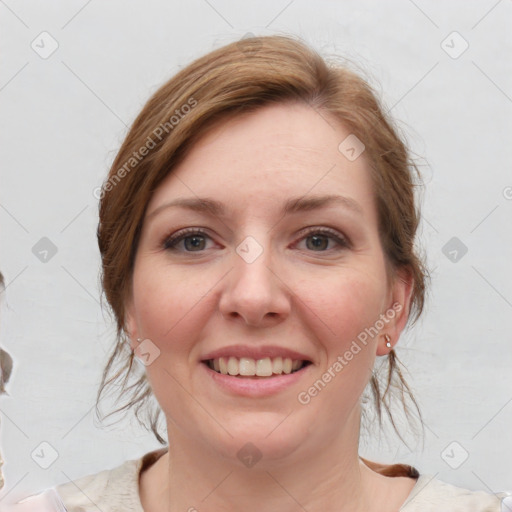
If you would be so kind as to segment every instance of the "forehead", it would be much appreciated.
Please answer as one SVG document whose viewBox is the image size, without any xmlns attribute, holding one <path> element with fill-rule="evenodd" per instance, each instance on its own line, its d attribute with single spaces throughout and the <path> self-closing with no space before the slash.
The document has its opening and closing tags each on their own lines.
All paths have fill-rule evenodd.
<svg viewBox="0 0 512 512">
<path fill-rule="evenodd" d="M 172 197 L 212 196 L 230 204 L 241 198 L 245 211 L 251 204 L 243 201 L 275 203 L 284 201 L 287 196 L 303 196 L 309 193 L 320 194 L 338 193 L 353 197 L 365 208 L 373 209 L 372 184 L 363 152 L 359 158 L 349 159 L 339 147 L 352 133 L 330 113 L 315 110 L 307 105 L 295 103 L 269 105 L 252 112 L 243 114 L 217 123 L 196 143 L 183 161 L 175 167 L 154 194 L 149 209 Z"/>
</svg>

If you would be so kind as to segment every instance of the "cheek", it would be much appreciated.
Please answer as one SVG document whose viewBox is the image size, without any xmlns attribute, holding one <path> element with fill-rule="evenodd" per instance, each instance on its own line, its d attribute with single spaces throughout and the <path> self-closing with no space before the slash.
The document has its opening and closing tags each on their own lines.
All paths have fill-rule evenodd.
<svg viewBox="0 0 512 512">
<path fill-rule="evenodd" d="M 135 270 L 134 279 L 134 292 L 137 321 L 141 334 L 150 339 L 159 347 L 162 352 L 178 351 L 186 345 L 187 338 L 193 338 L 194 332 L 200 328 L 201 323 L 200 318 L 207 315 L 209 296 L 213 291 L 216 281 L 197 271 L 185 272 L 178 273 L 171 267 L 154 262 L 149 261 Z"/>
<path fill-rule="evenodd" d="M 188 411 L 192 408 L 189 395 L 184 389 L 189 387 L 188 376 L 191 366 L 197 359 L 197 341 L 200 337 L 204 322 L 212 313 L 211 295 L 216 281 L 208 278 L 204 275 L 199 276 L 197 270 L 178 273 L 166 265 L 148 260 L 135 269 L 134 278 L 134 303 L 140 335 L 151 340 L 159 349 L 159 355 L 146 369 L 147 378 L 154 394 L 168 420 L 179 424 L 184 411 Z"/>
<path fill-rule="evenodd" d="M 371 276 L 366 272 L 346 272 L 341 278 L 325 282 L 323 287 L 318 287 L 315 294 L 309 294 L 309 299 L 302 308 L 304 324 L 310 331 L 309 335 L 319 340 L 319 348 L 324 354 L 319 373 L 309 384 L 311 387 L 302 390 L 310 401 L 308 407 L 312 408 L 313 415 L 323 419 L 323 429 L 326 424 L 333 425 L 332 429 L 334 433 L 340 424 L 346 420 L 346 416 L 356 405 L 371 376 L 375 360 L 377 335 L 371 330 L 381 314 L 386 294 L 386 280 L 380 278 L 377 273 Z"/>
<path fill-rule="evenodd" d="M 383 311 L 386 295 L 386 281 L 384 276 L 365 272 L 348 271 L 333 279 L 332 276 L 321 284 L 317 280 L 318 284 L 313 291 L 310 286 L 304 285 L 299 295 L 306 298 L 304 302 L 317 317 L 327 336 L 323 339 L 330 340 L 328 349 L 340 351 L 366 329 L 374 325 L 379 316 Z"/>
<path fill-rule="evenodd" d="M 162 275 L 162 269 L 156 266 L 151 270 L 152 264 L 144 264 L 135 268 L 134 283 L 134 287 L 135 307 L 139 324 L 145 335 L 149 337 L 147 331 L 150 330 L 156 343 L 162 336 L 172 325 L 174 318 L 178 313 L 178 308 L 183 308 L 183 302 L 176 301 L 179 283 L 177 280 L 170 280 L 168 275 Z"/>
</svg>

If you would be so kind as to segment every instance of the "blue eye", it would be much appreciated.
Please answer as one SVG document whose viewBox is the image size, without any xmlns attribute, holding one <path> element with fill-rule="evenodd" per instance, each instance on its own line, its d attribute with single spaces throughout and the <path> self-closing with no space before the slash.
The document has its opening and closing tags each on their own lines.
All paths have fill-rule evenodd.
<svg viewBox="0 0 512 512">
<path fill-rule="evenodd" d="M 185 250 L 185 252 L 200 252 L 206 248 L 207 241 L 210 237 L 207 236 L 204 231 L 196 228 L 189 228 L 189 229 L 179 232 L 165 239 L 163 246 L 165 250 Z M 180 248 L 179 245 L 182 241 L 184 243 Z"/>
<path fill-rule="evenodd" d="M 199 253 L 204 251 L 209 248 L 208 241 L 212 242 L 211 238 L 206 234 L 205 230 L 198 228 L 187 228 L 165 238 L 162 245 L 165 250 L 190 253 L 194 252 Z M 309 228 L 304 235 L 300 238 L 298 243 L 305 242 L 305 247 L 308 251 L 319 252 L 327 252 L 331 250 L 341 250 L 350 246 L 348 240 L 334 230 L 327 228 Z"/>
<path fill-rule="evenodd" d="M 343 248 L 347 248 L 349 244 L 347 240 L 335 231 L 328 228 L 311 228 L 300 241 L 306 240 L 306 248 L 315 252 L 325 252 L 330 249 L 339 250 Z M 329 247 L 330 242 L 334 242 L 335 247 Z"/>
</svg>

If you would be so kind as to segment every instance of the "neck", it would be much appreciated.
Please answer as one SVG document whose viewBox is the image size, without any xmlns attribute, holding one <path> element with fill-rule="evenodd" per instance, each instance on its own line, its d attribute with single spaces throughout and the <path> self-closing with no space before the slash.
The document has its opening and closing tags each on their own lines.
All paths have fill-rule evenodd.
<svg viewBox="0 0 512 512">
<path fill-rule="evenodd" d="M 199 444 L 175 431 L 169 432 L 170 452 L 163 456 L 154 466 L 151 477 L 146 479 L 146 492 L 141 494 L 145 510 L 152 511 L 189 512 L 230 511 L 258 512 L 264 510 L 296 511 L 302 509 L 310 512 L 334 510 L 356 512 L 373 510 L 372 503 L 376 496 L 383 477 L 375 473 L 360 460 L 358 455 L 359 421 L 355 429 L 348 421 L 344 429 L 340 429 L 330 440 L 327 436 L 316 447 L 299 447 L 284 460 L 269 461 L 264 458 L 249 469 L 236 460 L 225 458 L 215 451 L 210 452 Z"/>
</svg>

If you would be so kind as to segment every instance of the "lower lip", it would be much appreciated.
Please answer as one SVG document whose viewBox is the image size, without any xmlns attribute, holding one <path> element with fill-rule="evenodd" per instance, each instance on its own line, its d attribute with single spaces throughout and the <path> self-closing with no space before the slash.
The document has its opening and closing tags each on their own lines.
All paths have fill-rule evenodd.
<svg viewBox="0 0 512 512">
<path fill-rule="evenodd" d="M 249 377 L 239 377 L 218 373 L 210 368 L 202 362 L 201 365 L 210 377 L 218 386 L 231 393 L 237 395 L 256 397 L 261 397 L 276 394 L 293 385 L 299 381 L 308 371 L 311 365 L 308 365 L 300 370 L 289 374 L 285 374 L 268 377 L 253 378 Z"/>
</svg>

